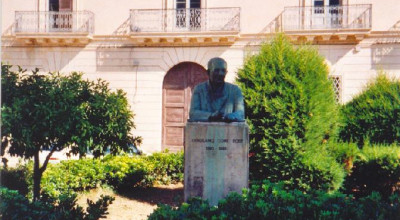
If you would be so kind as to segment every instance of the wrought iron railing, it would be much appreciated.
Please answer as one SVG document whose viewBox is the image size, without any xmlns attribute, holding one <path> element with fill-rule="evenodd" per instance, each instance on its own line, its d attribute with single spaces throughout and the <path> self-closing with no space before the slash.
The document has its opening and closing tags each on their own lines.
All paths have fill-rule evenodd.
<svg viewBox="0 0 400 220">
<path fill-rule="evenodd" d="M 193 32 L 222 31 L 233 31 L 237 32 L 240 31 L 240 8 L 215 8 L 197 9 L 194 8 L 190 9 L 147 9 L 131 10 L 131 32 Z"/>
<path fill-rule="evenodd" d="M 15 24 L 14 31 L 17 33 L 40 33 L 63 32 L 82 33 L 86 33 L 93 34 L 94 30 L 94 14 L 89 11 L 60 12 L 48 11 L 44 12 L 30 11 L 16 11 L 15 14 Z"/>
<path fill-rule="evenodd" d="M 285 7 L 283 14 L 283 31 L 319 30 L 342 29 L 371 29 L 371 4 L 365 4 L 363 5 L 330 6 L 306 7 Z"/>
</svg>

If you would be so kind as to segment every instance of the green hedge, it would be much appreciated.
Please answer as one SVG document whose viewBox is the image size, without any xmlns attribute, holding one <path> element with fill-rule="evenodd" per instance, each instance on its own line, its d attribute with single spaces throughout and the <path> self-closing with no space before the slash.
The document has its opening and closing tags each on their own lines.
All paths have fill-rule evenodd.
<svg viewBox="0 0 400 220">
<path fill-rule="evenodd" d="M 381 74 L 377 78 L 376 80 L 368 85 L 364 92 L 354 98 L 348 103 L 344 105 L 341 111 L 343 116 L 344 121 L 340 131 L 340 136 L 342 140 L 346 142 L 350 141 L 355 142 L 361 147 L 365 141 L 368 141 L 375 144 L 390 144 L 395 142 L 399 142 L 400 138 L 400 81 L 388 79 L 385 75 Z"/>
<path fill-rule="evenodd" d="M 90 159 L 70 160 L 62 161 L 57 164 L 50 164 L 43 176 L 42 181 L 42 189 L 50 195 L 56 197 L 62 194 L 68 193 L 72 193 L 89 189 L 94 188 L 100 184 L 106 184 L 118 190 L 124 190 L 139 186 L 150 186 L 154 184 L 166 184 L 183 181 L 183 152 L 177 153 L 158 153 L 148 156 L 107 156 L 102 159 Z"/>
<path fill-rule="evenodd" d="M 261 185 L 253 185 L 250 190 L 245 190 L 242 196 L 234 192 L 219 202 L 218 206 L 213 207 L 209 206 L 208 202 L 197 198 L 192 199 L 187 203 L 183 203 L 180 207 L 176 208 L 166 205 L 161 205 L 149 216 L 149 220 L 162 219 L 268 219 L 347 219 L 400 219 L 400 197 L 396 195 L 385 201 L 377 192 L 362 198 L 356 199 L 340 193 L 328 194 L 326 192 L 313 190 L 307 193 L 297 190 L 284 190 L 282 185 L 272 184 L 266 181 Z"/>
<path fill-rule="evenodd" d="M 364 196 L 369 194 L 374 191 L 380 192 L 383 196 L 388 197 L 394 193 L 399 193 L 400 191 L 398 184 L 400 181 L 400 146 L 394 144 L 389 146 L 385 145 L 365 145 L 354 161 L 354 165 L 350 174 L 346 179 L 344 185 L 346 193 L 351 193 L 357 196 Z"/>
<path fill-rule="evenodd" d="M 56 164 L 49 164 L 43 175 L 41 183 L 42 191 L 52 198 L 57 198 L 61 195 L 66 194 L 75 194 L 77 192 L 95 188 L 101 184 L 106 184 L 118 190 L 124 190 L 136 187 L 150 186 L 156 184 L 167 184 L 181 182 L 183 181 L 183 173 L 184 169 L 183 160 L 183 152 L 173 153 L 162 152 L 164 153 L 155 153 L 149 156 L 113 156 L 109 155 L 101 159 L 94 159 L 88 158 L 76 160 L 66 160 Z M 33 163 L 28 164 L 15 168 L 1 169 L 1 185 L 10 189 L 17 190 L 23 195 L 27 195 L 29 191 L 32 191 L 32 169 Z M 33 196 L 29 193 L 28 197 Z"/>
<path fill-rule="evenodd" d="M 337 105 L 335 101 L 332 83 L 328 78 L 328 69 L 324 62 L 324 58 L 318 54 L 317 49 L 310 46 L 293 46 L 287 38 L 279 34 L 275 39 L 263 45 L 258 53 L 247 58 L 242 69 L 238 73 L 237 82 L 241 88 L 245 99 L 246 115 L 250 130 L 250 149 L 252 156 L 250 160 L 250 169 L 251 179 L 261 180 L 268 179 L 274 182 L 283 181 L 289 188 L 300 188 L 306 190 L 314 188 L 336 190 L 340 187 L 344 177 L 344 171 L 335 159 L 331 157 L 324 144 L 336 137 L 339 113 Z"/>
<path fill-rule="evenodd" d="M 81 220 L 92 220 L 104 218 L 107 213 L 108 206 L 113 202 L 114 198 L 109 196 L 102 196 L 97 202 L 87 201 L 88 206 L 85 211 L 83 208 L 76 204 L 76 196 L 72 195 L 62 195 L 56 200 L 48 197 L 36 202 L 31 201 L 14 190 L 10 190 L 0 186 L 0 219 L 7 220 L 27 219 L 44 220 L 58 220 L 62 219 Z"/>
</svg>

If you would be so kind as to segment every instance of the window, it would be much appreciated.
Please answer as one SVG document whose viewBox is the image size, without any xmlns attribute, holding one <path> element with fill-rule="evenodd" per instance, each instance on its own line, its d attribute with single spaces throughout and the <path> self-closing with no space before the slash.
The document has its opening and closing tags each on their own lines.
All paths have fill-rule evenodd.
<svg viewBox="0 0 400 220">
<path fill-rule="evenodd" d="M 51 12 L 48 17 L 49 27 L 50 27 L 50 31 L 54 32 L 65 31 L 71 31 L 72 29 L 73 18 L 72 13 L 72 0 L 49 0 L 49 11 Z"/>
<path fill-rule="evenodd" d="M 317 14 L 323 14 L 324 12 L 324 0 L 314 0 L 314 13 Z"/>
<path fill-rule="evenodd" d="M 59 11 L 59 1 L 57 0 L 50 0 L 49 3 L 49 11 Z"/>
<path fill-rule="evenodd" d="M 176 20 L 176 27 L 180 29 L 184 29 L 197 30 L 201 28 L 201 0 L 176 0 L 176 16 L 175 14 Z"/>
<path fill-rule="evenodd" d="M 314 6 L 318 7 L 319 6 L 324 6 L 324 0 L 314 0 Z"/>
<path fill-rule="evenodd" d="M 190 8 L 202 8 L 200 7 L 201 5 L 201 4 L 200 0 L 191 0 L 190 3 Z"/>
<path fill-rule="evenodd" d="M 337 75 L 330 75 L 329 78 L 330 79 L 332 80 L 334 92 L 335 94 L 336 101 L 339 103 L 341 102 L 341 91 L 342 89 L 341 76 Z"/>
<path fill-rule="evenodd" d="M 176 9 L 185 9 L 186 7 L 186 0 L 176 0 Z"/>
</svg>

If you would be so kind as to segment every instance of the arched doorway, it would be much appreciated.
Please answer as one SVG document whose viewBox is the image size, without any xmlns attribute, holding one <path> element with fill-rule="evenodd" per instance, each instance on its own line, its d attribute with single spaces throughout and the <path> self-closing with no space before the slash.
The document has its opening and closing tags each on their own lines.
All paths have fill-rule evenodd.
<svg viewBox="0 0 400 220">
<path fill-rule="evenodd" d="M 204 81 L 208 80 L 207 72 L 201 65 L 189 62 L 184 62 L 174 66 L 169 70 L 164 78 L 163 85 L 163 93 L 162 140 L 162 150 L 168 149 L 174 152 L 183 149 L 184 135 L 184 129 L 185 123 L 188 117 L 192 92 L 194 86 Z"/>
</svg>

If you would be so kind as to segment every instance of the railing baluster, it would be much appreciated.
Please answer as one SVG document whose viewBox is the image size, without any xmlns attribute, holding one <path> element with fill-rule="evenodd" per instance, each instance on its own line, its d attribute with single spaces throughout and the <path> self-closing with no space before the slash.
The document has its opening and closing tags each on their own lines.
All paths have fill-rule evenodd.
<svg viewBox="0 0 400 220">
<path fill-rule="evenodd" d="M 353 28 L 358 29 L 367 29 L 371 28 L 371 5 L 348 5 L 344 6 L 329 6 L 307 7 L 285 7 L 282 18 L 283 18 L 283 27 L 284 31 L 299 30 L 340 29 L 349 29 Z"/>
<path fill-rule="evenodd" d="M 240 31 L 240 8 L 221 8 L 201 9 L 195 8 L 197 9 L 169 9 L 165 10 L 151 9 L 147 9 L 131 10 L 131 32 L 185 32 L 194 31 L 198 32 L 211 31 Z"/>
<path fill-rule="evenodd" d="M 51 11 L 47 12 L 25 11 L 16 12 L 15 27 L 15 32 L 18 33 L 24 32 L 29 33 L 38 33 L 61 32 L 80 32 L 93 34 L 94 28 L 94 17 L 92 12 L 86 11 L 64 12 L 55 12 Z"/>
</svg>

